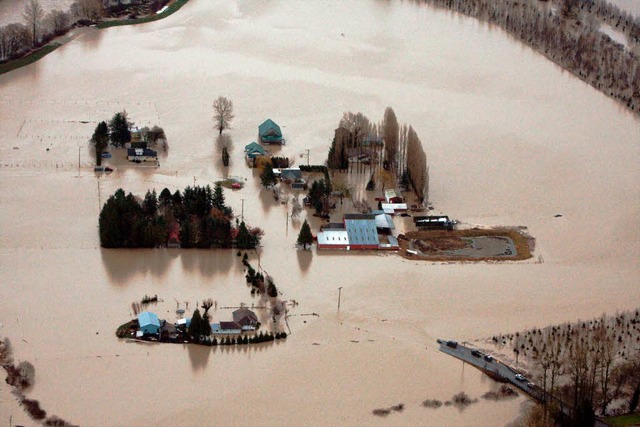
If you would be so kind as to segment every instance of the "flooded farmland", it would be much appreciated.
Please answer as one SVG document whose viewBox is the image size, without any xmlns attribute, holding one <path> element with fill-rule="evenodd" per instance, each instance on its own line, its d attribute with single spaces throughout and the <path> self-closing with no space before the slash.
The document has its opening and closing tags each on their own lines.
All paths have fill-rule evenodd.
<svg viewBox="0 0 640 427">
<path fill-rule="evenodd" d="M 619 105 L 494 28 L 457 15 L 408 2 L 362 0 L 317 2 L 191 1 L 176 14 L 151 24 L 91 31 L 29 66 L 0 76 L 0 333 L 12 340 L 16 358 L 34 363 L 37 381 L 29 394 L 50 413 L 81 425 L 200 425 L 215 421 L 222 424 L 415 425 L 503 425 L 516 418 L 525 399 L 478 403 L 461 411 L 453 407 L 429 409 L 420 406 L 424 399 L 447 400 L 462 390 L 474 399 L 495 387 L 492 381 L 438 351 L 436 338 L 471 339 L 637 307 L 640 243 L 640 124 Z M 287 222 L 286 208 L 273 199 L 243 162 L 243 147 L 257 138 L 257 125 L 269 117 L 280 124 L 287 142 L 280 153 L 313 164 L 323 162 L 342 111 L 359 111 L 376 121 L 392 105 L 399 119 L 413 125 L 428 151 L 434 211 L 471 224 L 525 226 L 536 239 L 535 260 L 501 264 L 464 264 L 409 261 L 390 254 L 303 252 L 294 248 L 301 221 Z M 277 344 L 214 349 L 179 345 L 146 346 L 117 340 L 114 329 L 130 317 L 130 303 L 153 293 L 165 300 L 154 308 L 162 318 L 173 319 L 177 302 L 192 304 L 211 296 L 221 307 L 252 303 L 236 253 L 219 250 L 101 250 L 96 225 L 101 202 L 120 187 L 135 194 L 207 184 L 228 175 L 245 177 L 245 188 L 226 192 L 227 203 L 249 223 L 266 229 L 262 250 L 250 260 L 273 276 L 284 298 L 298 301 L 289 319 L 292 335 Z M 87 143 L 97 123 L 123 108 L 138 125 L 162 125 L 170 147 L 159 168 L 117 164 L 113 174 L 96 177 Z M 234 100 L 236 117 L 229 132 L 233 142 L 230 167 L 224 171 L 216 147 L 211 104 L 220 94 Z M 0 390 L 0 420 L 28 423 L 4 385 Z M 371 410 L 403 403 L 406 410 L 376 419 Z M 307 212 L 314 234 L 321 223 Z M 213 319 L 228 317 L 230 311 L 219 308 Z M 339 286 L 342 290 L 340 312 L 336 311 Z"/>
</svg>

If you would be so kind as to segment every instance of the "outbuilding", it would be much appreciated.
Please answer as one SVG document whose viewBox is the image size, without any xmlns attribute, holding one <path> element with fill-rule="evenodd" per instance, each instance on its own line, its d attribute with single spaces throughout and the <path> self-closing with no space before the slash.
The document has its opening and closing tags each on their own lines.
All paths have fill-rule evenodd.
<svg viewBox="0 0 640 427">
<path fill-rule="evenodd" d="M 453 230 L 453 223 L 448 216 L 442 215 L 437 216 L 417 216 L 413 217 L 414 225 L 420 230 Z"/>
</svg>

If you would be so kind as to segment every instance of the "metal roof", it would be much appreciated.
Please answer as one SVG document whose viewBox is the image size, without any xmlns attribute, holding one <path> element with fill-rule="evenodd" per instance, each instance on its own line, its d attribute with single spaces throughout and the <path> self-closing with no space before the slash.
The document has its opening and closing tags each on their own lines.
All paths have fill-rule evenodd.
<svg viewBox="0 0 640 427">
<path fill-rule="evenodd" d="M 375 217 L 374 215 L 345 215 L 344 220 L 350 245 L 378 245 L 379 241 L 376 224 Z M 357 218 L 359 217 L 366 217 L 364 218 Z"/>
<path fill-rule="evenodd" d="M 138 322 L 140 327 L 143 327 L 149 325 L 153 325 L 158 327 L 159 328 L 160 327 L 160 323 L 158 317 L 155 313 L 145 311 L 145 312 L 140 313 L 138 316 Z"/>
<path fill-rule="evenodd" d="M 281 130 L 279 126 L 273 121 L 270 119 L 268 119 L 260 125 L 259 126 L 259 135 L 264 136 L 271 130 L 274 130 L 278 136 L 282 136 Z"/>
<path fill-rule="evenodd" d="M 395 229 L 395 225 L 393 220 L 391 216 L 389 214 L 381 213 L 383 214 L 378 214 L 375 216 L 376 226 L 378 228 L 384 228 Z"/>
<path fill-rule="evenodd" d="M 317 241 L 319 245 L 349 245 L 349 237 L 346 229 L 343 228 L 339 229 L 325 229 L 317 234 Z"/>
</svg>

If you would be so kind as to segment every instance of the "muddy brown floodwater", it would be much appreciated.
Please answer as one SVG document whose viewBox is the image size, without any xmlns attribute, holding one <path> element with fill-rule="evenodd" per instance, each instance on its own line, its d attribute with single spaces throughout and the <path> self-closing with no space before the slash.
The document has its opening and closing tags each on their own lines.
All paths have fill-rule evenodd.
<svg viewBox="0 0 640 427">
<path fill-rule="evenodd" d="M 30 66 L 0 76 L 0 332 L 13 340 L 16 357 L 34 363 L 37 381 L 30 393 L 48 412 L 82 425 L 161 425 L 246 424 L 405 425 L 502 425 L 517 417 L 525 398 L 498 402 L 482 401 L 463 410 L 421 408 L 423 399 L 447 400 L 462 390 L 475 399 L 494 387 L 492 381 L 438 351 L 435 338 L 470 339 L 636 307 L 640 274 L 640 135 L 639 122 L 619 105 L 494 28 L 463 17 L 407 2 L 366 0 L 314 2 L 285 1 L 279 2 L 191 0 L 180 12 L 155 23 L 87 33 Z M 360 111 L 377 121 L 390 104 L 401 120 L 413 124 L 429 152 L 433 212 L 481 225 L 523 225 L 536 240 L 535 260 L 505 264 L 445 264 L 408 261 L 392 255 L 301 252 L 293 248 L 301 222 L 286 223 L 286 208 L 272 200 L 242 161 L 243 146 L 256 139 L 257 125 L 269 116 L 281 125 L 287 142 L 281 153 L 298 158 L 310 150 L 310 163 L 322 163 L 342 111 Z M 226 192 L 227 201 L 238 214 L 244 198 L 244 219 L 266 230 L 260 262 L 288 298 L 300 302 L 290 316 L 291 337 L 274 345 L 214 349 L 177 345 L 148 346 L 118 341 L 113 330 L 130 316 L 130 302 L 155 293 L 165 301 L 153 309 L 171 320 L 177 300 L 195 302 L 211 296 L 221 307 L 251 302 L 238 257 L 230 251 L 164 250 L 104 250 L 99 247 L 97 221 L 100 203 L 120 186 L 141 196 L 149 189 L 211 183 L 228 174 L 248 178 L 244 189 Z M 169 151 L 158 169 L 118 165 L 110 176 L 95 177 L 86 143 L 96 124 L 124 107 L 135 123 L 163 125 L 169 139 Z M 235 101 L 230 168 L 223 171 L 215 145 L 210 103 L 221 94 Z M 0 421 L 19 416 L 11 396 L 0 389 Z M 380 420 L 371 411 L 404 402 L 406 409 Z M 336 312 L 338 287 L 342 287 L 341 310 Z M 230 313 L 220 309 L 213 315 L 223 317 Z M 314 231 L 320 222 L 310 217 Z"/>
</svg>

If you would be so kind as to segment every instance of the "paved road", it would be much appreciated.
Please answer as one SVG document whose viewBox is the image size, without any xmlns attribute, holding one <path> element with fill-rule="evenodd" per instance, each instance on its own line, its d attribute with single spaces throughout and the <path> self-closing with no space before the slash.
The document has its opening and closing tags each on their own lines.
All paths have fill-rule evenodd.
<svg viewBox="0 0 640 427">
<path fill-rule="evenodd" d="M 545 394 L 543 390 L 535 385 L 526 378 L 520 380 L 516 378 L 518 372 L 511 367 L 482 353 L 477 350 L 458 343 L 448 345 L 451 341 L 439 340 L 440 351 L 457 358 L 476 367 L 487 374 L 510 383 L 525 393 L 539 402 L 543 402 L 545 400 Z M 561 406 L 563 412 L 569 412 L 569 407 L 557 399 L 555 399 Z M 607 427 L 607 424 L 597 419 L 593 427 Z"/>
<path fill-rule="evenodd" d="M 474 349 L 458 343 L 455 348 L 447 345 L 448 341 L 438 340 L 440 347 L 440 351 L 450 355 L 470 364 L 487 373 L 512 384 L 541 403 L 544 399 L 544 393 L 540 388 L 532 384 L 529 379 L 519 380 L 515 377 L 519 373 L 509 366 L 489 356 Z M 477 352 L 474 357 L 473 351 Z"/>
</svg>

